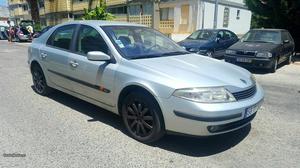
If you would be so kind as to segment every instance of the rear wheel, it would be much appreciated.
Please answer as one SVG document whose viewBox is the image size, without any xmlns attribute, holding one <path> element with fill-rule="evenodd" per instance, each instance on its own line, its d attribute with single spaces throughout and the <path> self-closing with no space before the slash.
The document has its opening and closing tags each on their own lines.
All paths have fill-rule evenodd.
<svg viewBox="0 0 300 168">
<path fill-rule="evenodd" d="M 51 91 L 51 89 L 47 84 L 44 74 L 41 68 L 37 65 L 36 65 L 32 68 L 32 72 L 33 86 L 35 91 L 39 94 L 44 96 L 48 95 Z"/>
<path fill-rule="evenodd" d="M 124 124 L 131 137 L 135 139 L 144 143 L 149 143 L 157 140 L 164 135 L 165 131 L 162 114 L 160 109 L 155 99 L 149 94 L 145 92 L 132 92 L 127 95 L 124 100 L 122 104 L 122 111 L 121 111 Z"/>
</svg>

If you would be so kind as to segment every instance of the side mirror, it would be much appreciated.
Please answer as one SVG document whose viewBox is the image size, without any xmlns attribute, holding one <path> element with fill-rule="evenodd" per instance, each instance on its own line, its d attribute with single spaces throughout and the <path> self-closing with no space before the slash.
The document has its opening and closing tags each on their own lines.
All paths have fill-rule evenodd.
<svg viewBox="0 0 300 168">
<path fill-rule="evenodd" d="M 111 60 L 111 57 L 104 53 L 100 51 L 91 51 L 87 53 L 87 59 L 91 61 L 107 61 Z"/>
<path fill-rule="evenodd" d="M 283 43 L 286 44 L 290 42 L 289 40 L 284 40 Z"/>
</svg>

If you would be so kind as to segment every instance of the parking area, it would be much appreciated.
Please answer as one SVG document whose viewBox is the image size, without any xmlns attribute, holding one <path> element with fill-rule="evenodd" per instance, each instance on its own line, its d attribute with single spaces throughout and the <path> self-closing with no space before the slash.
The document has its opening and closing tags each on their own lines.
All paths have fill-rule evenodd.
<svg viewBox="0 0 300 168">
<path fill-rule="evenodd" d="M 293 64 L 279 67 L 276 73 L 268 73 L 264 71 L 252 71 L 255 75 L 257 80 L 265 90 L 265 102 L 251 125 L 231 133 L 217 136 L 196 138 L 168 135 L 159 141 L 151 145 L 142 144 L 128 136 L 119 117 L 98 107 L 58 91 L 48 97 L 43 97 L 36 94 L 32 89 L 31 75 L 27 63 L 27 47 L 30 43 L 7 43 L 7 41 L 0 41 L 0 148 L 0 167 L 108 167 L 217 167 L 273 167 L 299 167 L 300 161 L 300 58 L 298 54 Z M 5 157 L 7 154 L 22 154 L 22 157 Z"/>
</svg>

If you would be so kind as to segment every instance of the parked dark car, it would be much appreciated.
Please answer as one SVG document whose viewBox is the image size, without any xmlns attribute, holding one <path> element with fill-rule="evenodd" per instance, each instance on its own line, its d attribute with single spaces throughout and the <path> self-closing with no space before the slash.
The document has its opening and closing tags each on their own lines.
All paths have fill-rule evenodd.
<svg viewBox="0 0 300 168">
<path fill-rule="evenodd" d="M 200 29 L 202 30 L 197 30 L 184 40 L 178 43 L 180 45 L 190 52 L 208 56 L 211 57 L 217 58 L 219 57 L 223 57 L 226 49 L 238 41 L 238 39 L 237 35 L 232 32 L 228 30 L 220 29 Z"/>
<path fill-rule="evenodd" d="M 42 34 L 46 32 L 51 28 L 54 26 L 48 26 L 44 28 L 40 31 L 36 31 L 33 35 L 33 38 L 37 38 L 42 35 Z"/>
<path fill-rule="evenodd" d="M 233 45 L 227 50 L 226 49 L 225 61 L 245 67 L 260 68 L 266 68 L 271 72 L 275 72 L 279 64 L 285 62 L 290 65 L 292 58 L 295 54 L 294 49 L 295 51 L 295 45 L 294 41 L 292 37 L 288 31 L 283 29 L 253 29 L 244 35 L 239 42 Z"/>
</svg>

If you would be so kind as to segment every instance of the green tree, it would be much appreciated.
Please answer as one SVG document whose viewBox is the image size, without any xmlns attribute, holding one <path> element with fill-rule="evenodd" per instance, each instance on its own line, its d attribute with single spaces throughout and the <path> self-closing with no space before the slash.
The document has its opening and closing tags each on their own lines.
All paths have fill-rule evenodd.
<svg viewBox="0 0 300 168">
<path fill-rule="evenodd" d="M 84 14 L 82 18 L 85 20 L 112 20 L 116 17 L 110 13 L 107 12 L 107 7 L 105 3 L 104 4 L 103 0 L 100 0 L 100 4 L 95 7 L 95 9 L 84 9 Z"/>
<path fill-rule="evenodd" d="M 254 28 L 280 28 L 289 30 L 296 42 L 296 46 L 297 48 L 298 46 L 298 52 L 300 49 L 300 45 L 297 45 L 298 44 L 300 44 L 300 31 L 298 31 L 298 30 L 300 26 L 300 0 L 245 0 L 246 4 L 253 14 L 252 16 L 251 27 Z"/>
</svg>

